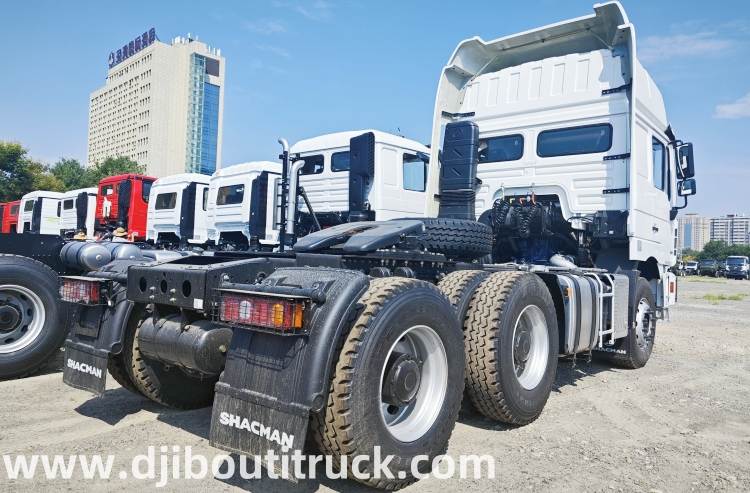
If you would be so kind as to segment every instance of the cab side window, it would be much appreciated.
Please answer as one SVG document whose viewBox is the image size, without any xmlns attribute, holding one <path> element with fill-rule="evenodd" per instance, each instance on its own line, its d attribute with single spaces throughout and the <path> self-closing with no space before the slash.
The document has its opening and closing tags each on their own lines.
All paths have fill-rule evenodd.
<svg viewBox="0 0 750 493">
<path fill-rule="evenodd" d="M 406 190 L 413 191 L 424 192 L 426 188 L 426 164 L 418 155 L 403 153 L 403 188 Z"/>
<path fill-rule="evenodd" d="M 667 173 L 665 145 L 656 138 L 652 138 L 653 179 L 654 186 L 660 190 L 667 192 L 667 184 L 668 178 Z"/>
</svg>

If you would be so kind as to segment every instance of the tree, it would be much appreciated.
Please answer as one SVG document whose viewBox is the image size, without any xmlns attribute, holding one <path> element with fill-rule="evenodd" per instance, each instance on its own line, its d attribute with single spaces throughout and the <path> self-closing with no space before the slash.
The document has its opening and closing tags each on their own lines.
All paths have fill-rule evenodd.
<svg viewBox="0 0 750 493">
<path fill-rule="evenodd" d="M 17 200 L 23 195 L 34 190 L 35 174 L 41 165 L 32 161 L 27 155 L 27 150 L 17 143 L 5 142 L 0 142 L 0 201 L 6 201 Z"/>
<path fill-rule="evenodd" d="M 95 186 L 96 184 L 85 168 L 80 164 L 78 160 L 73 159 L 61 158 L 50 170 L 51 175 L 61 183 L 66 191 Z"/>
<path fill-rule="evenodd" d="M 96 165 L 87 169 L 87 173 L 92 184 L 91 186 L 95 186 L 102 179 L 109 176 L 131 173 L 141 174 L 145 173 L 145 167 L 127 157 L 122 156 L 120 157 L 108 158 Z"/>
</svg>

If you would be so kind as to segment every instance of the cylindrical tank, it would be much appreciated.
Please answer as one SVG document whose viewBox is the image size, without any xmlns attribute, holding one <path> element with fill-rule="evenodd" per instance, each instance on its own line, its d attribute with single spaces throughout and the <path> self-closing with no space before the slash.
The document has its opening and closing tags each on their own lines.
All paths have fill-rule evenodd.
<svg viewBox="0 0 750 493">
<path fill-rule="evenodd" d="M 60 255 L 62 262 L 67 266 L 75 269 L 88 270 L 96 270 L 110 262 L 112 257 L 109 251 L 101 243 L 77 241 L 73 241 L 65 244 L 61 250 Z"/>
</svg>

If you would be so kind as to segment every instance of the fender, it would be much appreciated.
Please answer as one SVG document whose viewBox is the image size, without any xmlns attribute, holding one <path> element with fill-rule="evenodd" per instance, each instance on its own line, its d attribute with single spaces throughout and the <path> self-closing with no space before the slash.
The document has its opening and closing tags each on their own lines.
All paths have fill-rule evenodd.
<svg viewBox="0 0 750 493">
<path fill-rule="evenodd" d="M 222 412 L 260 420 L 267 426 L 281 430 L 291 436 L 293 445 L 287 447 L 301 450 L 304 444 L 310 413 L 321 410 L 327 399 L 332 369 L 340 350 L 342 338 L 350 328 L 359 311 L 358 301 L 369 285 L 369 279 L 362 272 L 341 269 L 300 267 L 278 269 L 263 284 L 322 290 L 325 294 L 325 302 L 313 305 L 306 313 L 307 334 L 286 336 L 234 327 L 234 334 L 223 374 L 216 386 L 210 437 L 211 444 L 222 449 L 241 453 L 262 454 L 272 445 L 258 436 L 221 424 Z"/>
</svg>

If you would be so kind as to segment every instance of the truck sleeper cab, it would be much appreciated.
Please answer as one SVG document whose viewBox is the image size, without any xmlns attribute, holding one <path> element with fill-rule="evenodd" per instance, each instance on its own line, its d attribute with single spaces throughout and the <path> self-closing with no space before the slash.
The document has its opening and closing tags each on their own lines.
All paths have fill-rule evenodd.
<svg viewBox="0 0 750 493">
<path fill-rule="evenodd" d="M 125 174 L 105 178 L 99 182 L 98 189 L 96 211 L 96 230 L 101 233 L 115 233 L 121 236 L 127 236 L 135 240 L 144 240 L 146 236 L 148 204 L 151 185 L 157 178 L 136 174 Z"/>
<path fill-rule="evenodd" d="M 77 235 L 80 240 L 82 238 L 95 239 L 95 220 L 97 196 L 98 189 L 95 187 L 66 191 L 61 198 L 60 234 L 65 237 Z"/>
<path fill-rule="evenodd" d="M 22 197 L 19 211 L 19 217 L 17 227 L 17 233 L 29 233 L 40 234 L 59 235 L 60 231 L 60 201 L 63 195 L 57 192 L 43 191 L 35 191 L 27 194 Z"/>
<path fill-rule="evenodd" d="M 17 227 L 21 200 L 13 201 L 0 204 L 0 232 L 7 234 L 13 234 L 17 233 Z"/>
<path fill-rule="evenodd" d="M 151 187 L 148 205 L 147 231 L 146 240 L 160 247 L 186 247 L 190 245 L 204 245 L 208 239 L 207 226 L 207 210 L 210 176 L 193 173 L 184 173 L 157 179 Z"/>
</svg>

